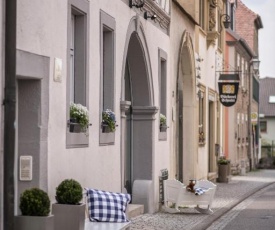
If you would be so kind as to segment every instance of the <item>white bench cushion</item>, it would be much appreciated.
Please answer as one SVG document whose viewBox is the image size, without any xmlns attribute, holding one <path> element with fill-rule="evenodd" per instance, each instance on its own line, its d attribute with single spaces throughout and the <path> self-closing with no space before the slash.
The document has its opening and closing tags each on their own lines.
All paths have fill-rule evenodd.
<svg viewBox="0 0 275 230">
<path fill-rule="evenodd" d="M 119 223 L 101 222 L 92 222 L 88 220 L 86 220 L 85 225 L 85 230 L 125 230 L 130 228 L 130 222 Z"/>
</svg>

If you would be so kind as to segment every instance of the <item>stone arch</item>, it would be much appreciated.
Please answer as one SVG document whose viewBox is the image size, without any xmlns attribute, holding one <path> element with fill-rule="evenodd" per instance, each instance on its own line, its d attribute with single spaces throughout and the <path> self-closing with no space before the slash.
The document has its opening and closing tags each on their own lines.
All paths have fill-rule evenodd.
<svg viewBox="0 0 275 230">
<path fill-rule="evenodd" d="M 143 197 L 139 192 L 148 189 L 148 196 L 152 198 L 153 189 L 149 189 L 153 183 L 153 160 L 154 150 L 153 146 L 154 142 L 154 122 L 157 109 L 154 105 L 154 90 L 152 78 L 151 64 L 144 30 L 138 16 L 131 18 L 126 36 L 124 55 L 122 67 L 121 112 L 121 120 L 122 128 L 121 135 L 122 183 L 122 189 L 126 189 L 128 193 L 133 193 L 133 203 L 140 202 L 135 200 L 135 197 Z M 144 202 L 145 212 L 150 212 L 153 208 L 148 198 Z M 133 191 L 135 181 L 139 181 L 137 188 Z"/>
<path fill-rule="evenodd" d="M 197 143 L 196 132 L 197 115 L 196 106 L 197 102 L 196 97 L 196 88 L 195 65 L 194 51 L 192 41 L 190 34 L 186 31 L 184 31 L 181 42 L 179 54 L 178 65 L 177 88 L 177 98 L 178 96 L 177 105 L 177 132 L 178 136 L 177 145 L 177 161 L 178 159 L 177 171 L 178 179 L 179 179 L 185 182 L 191 178 L 195 178 L 195 161 L 197 149 L 196 144 Z"/>
</svg>

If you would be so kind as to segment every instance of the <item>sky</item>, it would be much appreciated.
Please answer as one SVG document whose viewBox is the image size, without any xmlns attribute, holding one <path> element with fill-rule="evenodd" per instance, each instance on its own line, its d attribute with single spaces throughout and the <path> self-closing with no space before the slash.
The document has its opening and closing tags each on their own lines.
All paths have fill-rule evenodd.
<svg viewBox="0 0 275 230">
<path fill-rule="evenodd" d="M 260 70 L 260 78 L 267 77 L 275 77 L 275 62 L 274 58 L 275 52 L 275 0 L 241 0 L 247 7 L 260 16 L 263 24 L 263 29 L 259 29 L 259 50 Z"/>
</svg>

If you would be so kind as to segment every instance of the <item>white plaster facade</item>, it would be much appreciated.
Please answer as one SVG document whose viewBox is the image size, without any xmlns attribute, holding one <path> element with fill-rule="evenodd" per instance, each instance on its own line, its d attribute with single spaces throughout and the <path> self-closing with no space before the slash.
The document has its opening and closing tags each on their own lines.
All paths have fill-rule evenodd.
<svg viewBox="0 0 275 230">
<path fill-rule="evenodd" d="M 169 130 L 171 135 L 171 158 L 169 174 L 171 178 L 176 178 L 187 183 L 189 178 L 194 178 L 195 164 L 194 158 L 197 144 L 195 139 L 194 128 L 196 122 L 196 118 L 193 113 L 196 113 L 195 87 L 194 62 L 194 46 L 195 22 L 187 18 L 187 15 L 182 12 L 182 5 L 177 5 L 173 2 L 171 9 L 171 13 L 172 17 L 170 34 L 171 42 L 171 48 L 170 52 L 171 60 L 171 92 L 168 99 L 172 106 L 171 109 L 171 113 L 173 117 L 171 121 L 171 129 Z"/>
<path fill-rule="evenodd" d="M 126 131 L 127 109 L 121 108 L 132 106 L 133 116 L 134 137 L 131 141 L 137 166 L 133 179 L 148 181 L 152 183 L 150 207 L 147 211 L 154 212 L 159 209 L 159 178 L 161 170 L 167 168 L 171 178 L 181 178 L 185 183 L 191 178 L 202 179 L 215 179 L 216 165 L 214 144 L 222 142 L 222 112 L 218 104 L 217 85 L 217 63 L 221 60 L 222 53 L 216 44 L 208 44 L 207 32 L 199 28 L 197 21 L 198 0 L 189 8 L 193 13 L 187 16 L 174 1 L 170 1 L 172 7 L 168 10 L 171 14 L 170 29 L 167 34 L 159 20 L 143 19 L 144 9 L 130 8 L 128 0 L 102 0 L 98 1 L 76 0 L 42 0 L 38 2 L 31 0 L 17 1 L 17 21 L 18 85 L 19 91 L 17 92 L 19 103 L 18 110 L 28 113 L 21 104 L 23 96 L 28 96 L 24 83 L 34 80 L 37 88 L 31 98 L 39 98 L 35 105 L 36 110 L 33 116 L 37 122 L 28 134 L 33 135 L 38 130 L 35 149 L 18 147 L 24 135 L 17 130 L 17 156 L 32 154 L 37 161 L 34 161 L 34 180 L 30 182 L 18 181 L 18 173 L 16 173 L 16 180 L 18 184 L 17 196 L 27 187 L 38 186 L 48 191 L 52 202 L 55 202 L 55 189 L 63 179 L 73 178 L 79 181 L 83 187 L 89 187 L 117 192 L 124 191 L 124 161 L 127 138 Z M 68 130 L 67 124 L 68 114 L 67 92 L 69 79 L 68 62 L 68 20 L 70 13 L 68 2 L 82 2 L 88 5 L 87 42 L 87 76 L 88 82 L 87 104 L 91 124 L 88 137 L 84 137 L 88 144 L 84 147 L 70 148 L 66 145 Z M 114 143 L 100 145 L 101 131 L 101 16 L 102 12 L 115 23 L 114 64 L 114 110 L 118 125 L 114 135 Z M 159 112 L 160 102 L 159 83 L 159 55 L 160 51 L 166 55 L 167 78 L 166 89 L 166 112 L 168 128 L 166 139 L 159 138 Z M 145 87 L 135 87 L 137 101 L 132 100 L 130 104 L 126 97 L 125 88 L 125 71 L 127 59 L 138 60 L 137 66 L 141 63 L 145 70 L 141 76 L 136 69 L 135 80 Z M 198 144 L 198 88 L 204 89 L 205 106 L 204 129 L 206 139 L 203 145 Z M 54 58 L 62 59 L 61 81 L 54 81 Z M 200 62 L 201 78 L 196 78 L 197 55 L 204 60 Z M 177 97 L 180 90 L 184 96 L 178 105 Z M 163 13 L 163 21 L 170 20 L 169 14 Z M 147 0 L 151 4 L 158 4 L 158 1 Z M 142 54 L 142 59 L 135 59 L 138 54 Z M 179 154 L 182 164 L 179 168 Z M 29 62 L 24 66 L 25 57 Z M 16 117 L 21 119 L 21 112 Z M 183 116 L 181 121 L 179 110 Z M 212 123 L 208 123 L 210 115 Z M 137 68 L 132 62 L 132 68 Z M 15 167 L 18 172 L 18 163 Z M 138 80 L 142 79 L 143 85 Z M 22 122 L 18 124 L 22 128 Z M 16 198 L 16 208 L 18 203 Z"/>
<path fill-rule="evenodd" d="M 39 2 L 29 0 L 18 2 L 17 27 L 17 49 L 29 53 L 49 58 L 49 75 L 47 80 L 49 85 L 49 97 L 45 103 L 49 106 L 47 110 L 40 113 L 48 112 L 48 124 L 45 128 L 48 132 L 47 141 L 47 157 L 39 159 L 47 162 L 46 174 L 40 177 L 41 181 L 36 182 L 47 190 L 53 203 L 55 195 L 55 189 L 62 180 L 68 178 L 73 178 L 79 181 L 83 187 L 89 187 L 117 192 L 122 191 L 122 164 L 121 160 L 122 145 L 121 140 L 122 124 L 120 108 L 120 102 L 123 96 L 124 60 L 128 50 L 127 32 L 133 20 L 136 21 L 138 36 L 142 35 L 146 46 L 142 47 L 148 54 L 146 65 L 150 78 L 151 106 L 155 106 L 157 111 L 159 106 L 158 77 L 158 50 L 162 49 L 168 54 L 167 63 L 167 79 L 170 79 L 170 59 L 169 54 L 170 43 L 169 36 L 156 26 L 157 22 L 143 19 L 143 10 L 128 7 L 128 1 L 117 0 L 113 1 L 104 0 L 98 1 L 88 1 L 89 9 L 87 50 L 88 54 L 88 105 L 90 121 L 93 125 L 89 127 L 88 147 L 80 148 L 66 148 L 67 111 L 66 102 L 66 96 L 68 76 L 67 67 L 67 23 L 69 14 L 67 1 L 60 0 L 56 1 L 43 0 Z M 101 122 L 100 99 L 100 14 L 101 10 L 114 19 L 116 25 L 115 34 L 115 80 L 114 111 L 116 115 L 118 127 L 115 133 L 115 144 L 99 146 L 99 135 Z M 159 127 L 159 116 L 153 114 L 152 151 L 151 180 L 153 184 L 153 211 L 158 210 L 159 178 L 160 169 L 169 168 L 169 150 L 170 136 L 168 135 L 166 141 L 158 141 Z M 62 77 L 61 82 L 54 81 L 54 58 L 62 59 Z M 168 124 L 171 119 L 171 113 L 167 112 Z M 167 92 L 171 92 L 169 80 L 167 86 Z M 171 107 L 168 102 L 166 111 L 171 111 Z M 139 170 L 143 170 L 144 166 L 140 166 Z M 31 182 L 23 182 L 27 186 Z M 28 155 L 28 151 L 23 154 Z"/>
</svg>

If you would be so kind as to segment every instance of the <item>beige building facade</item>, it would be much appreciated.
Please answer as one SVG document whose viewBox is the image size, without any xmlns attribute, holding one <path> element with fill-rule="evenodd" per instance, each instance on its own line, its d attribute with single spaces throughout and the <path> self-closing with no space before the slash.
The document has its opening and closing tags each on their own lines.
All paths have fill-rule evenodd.
<svg viewBox="0 0 275 230">
<path fill-rule="evenodd" d="M 208 179 L 214 181 L 217 177 L 217 158 L 223 154 L 225 142 L 224 111 L 219 103 L 218 78 L 224 67 L 225 31 L 221 23 L 222 16 L 226 11 L 226 1 L 218 0 L 143 0 L 102 0 L 98 1 L 82 0 L 42 0 L 38 2 L 31 0 L 17 1 L 16 84 L 15 92 L 16 98 L 14 152 L 15 215 L 19 214 L 18 201 L 20 194 L 26 189 L 32 187 L 40 187 L 49 193 L 52 202 L 55 202 L 55 189 L 62 180 L 69 178 L 77 179 L 82 186 L 116 192 L 129 192 L 132 196 L 132 203 L 144 204 L 145 212 L 152 213 L 158 211 L 161 203 L 160 180 L 163 171 L 168 170 L 169 176 L 187 183 L 189 179 Z M 70 105 L 73 102 L 87 107 L 90 124 L 86 132 L 76 132 L 71 130 Z M 114 133 L 105 131 L 101 113 L 107 109 L 114 111 L 116 124 Z M 3 99 L 4 91 L 4 45 L 0 49 L 0 78 L 0 94 Z M 0 17 L 0 43 L 4 44 L 4 16 Z M 27 175 L 22 177 L 22 161 L 32 166 Z M 4 139 L 3 125 L 4 119 L 2 107 L 0 117 L 1 143 Z M 166 128 L 161 130 L 160 123 L 160 116 L 166 117 Z M 3 192 L 5 174 L 0 172 L 0 188 Z M 4 165 L 3 157 L 5 153 L 1 145 L 0 152 L 0 166 Z M 3 202 L 0 202 L 1 213 L 0 220 L 2 224 L 4 209 Z M 0 2 L 0 10 L 4 13 L 4 5 Z"/>
</svg>

